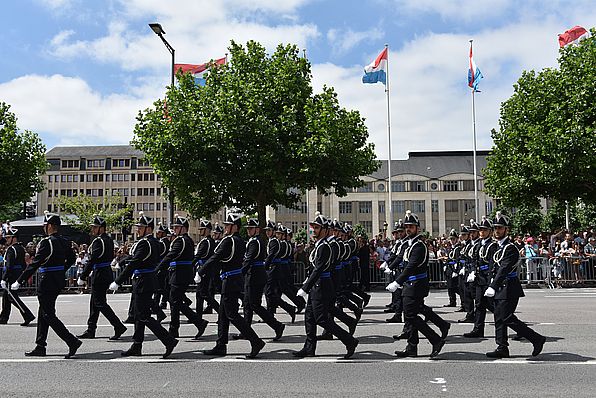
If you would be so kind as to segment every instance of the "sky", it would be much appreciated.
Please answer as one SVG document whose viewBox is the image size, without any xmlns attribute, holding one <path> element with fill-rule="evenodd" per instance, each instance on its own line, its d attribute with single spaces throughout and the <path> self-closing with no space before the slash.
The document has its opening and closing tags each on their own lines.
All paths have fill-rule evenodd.
<svg viewBox="0 0 596 398">
<path fill-rule="evenodd" d="M 474 44 L 474 59 L 484 76 L 475 95 L 477 149 L 491 149 L 490 130 L 498 127 L 500 104 L 512 95 L 514 84 L 524 70 L 539 70 L 557 65 L 558 48 L 557 35 L 576 25 L 592 28 L 596 19 L 596 2 L 592 0 L 559 1 L 555 0 L 359 0 L 4 0 L 0 19 L 3 32 L 0 36 L 0 100 L 9 103 L 18 119 L 18 128 L 36 131 L 49 149 L 57 145 L 96 145 L 127 144 L 132 137 L 137 113 L 163 96 L 170 79 L 170 53 L 147 25 L 152 22 L 161 22 L 167 39 L 176 50 L 176 62 L 198 64 L 224 56 L 231 40 L 245 43 L 249 40 L 260 41 L 271 53 L 278 43 L 293 43 L 304 49 L 312 65 L 313 87 L 318 93 L 324 85 L 335 87 L 343 107 L 360 111 L 369 130 L 369 137 L 380 159 L 388 159 L 386 97 L 383 84 L 361 84 L 363 70 L 388 43 L 392 159 L 406 158 L 410 151 L 471 150 L 473 146 L 472 98 L 467 82 L 470 39 Z"/>
</svg>

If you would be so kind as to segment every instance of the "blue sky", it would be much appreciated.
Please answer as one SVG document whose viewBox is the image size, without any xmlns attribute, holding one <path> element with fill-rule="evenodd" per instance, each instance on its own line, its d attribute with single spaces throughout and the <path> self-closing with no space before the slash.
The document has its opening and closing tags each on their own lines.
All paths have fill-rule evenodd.
<svg viewBox="0 0 596 398">
<path fill-rule="evenodd" d="M 369 1 L 277 0 L 105 0 L 13 0 L 3 2 L 0 69 L 0 101 L 8 102 L 19 119 L 19 127 L 39 132 L 48 148 L 57 145 L 121 144 L 130 141 L 137 112 L 162 95 L 169 80 L 169 53 L 146 24 L 159 21 L 167 32 L 166 37 L 176 49 L 178 62 L 197 63 L 223 56 L 230 39 L 242 42 L 255 38 L 271 50 L 280 42 L 297 44 L 306 50 L 313 67 L 313 85 L 317 91 L 325 84 L 335 86 L 344 107 L 359 110 L 366 119 L 371 141 L 375 143 L 380 158 L 387 158 L 385 98 L 382 85 L 363 85 L 360 81 L 363 67 L 373 59 L 387 42 L 390 46 L 392 152 L 394 158 L 402 158 L 413 150 L 449 150 L 472 149 L 471 95 L 466 85 L 469 39 L 474 39 L 475 61 L 485 76 L 477 96 L 478 147 L 486 149 L 491 147 L 490 129 L 498 127 L 499 105 L 511 95 L 513 84 L 524 69 L 540 69 L 557 65 L 557 34 L 575 25 L 591 28 L 596 16 L 594 1 L 549 1 L 477 0 L 373 0 Z"/>
</svg>

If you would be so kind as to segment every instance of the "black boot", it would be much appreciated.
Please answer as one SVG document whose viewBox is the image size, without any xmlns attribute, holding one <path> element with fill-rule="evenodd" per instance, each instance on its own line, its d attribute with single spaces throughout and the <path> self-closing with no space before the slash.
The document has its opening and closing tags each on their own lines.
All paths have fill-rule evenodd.
<svg viewBox="0 0 596 398">
<path fill-rule="evenodd" d="M 24 327 L 29 325 L 35 318 L 35 316 L 32 316 L 25 318 L 23 323 L 22 323 L 19 325 Z"/>
<path fill-rule="evenodd" d="M 83 343 L 79 340 L 77 339 L 67 346 L 69 347 L 69 352 L 65 355 L 64 359 L 69 359 L 75 355 L 78 349 L 82 344 Z"/>
<path fill-rule="evenodd" d="M 127 329 L 124 325 L 122 325 L 115 328 L 114 335 L 109 338 L 109 340 L 115 341 L 113 340 L 118 340 Z"/>
<path fill-rule="evenodd" d="M 226 356 L 227 354 L 227 350 L 226 346 L 220 346 L 216 345 L 213 349 L 208 350 L 204 350 L 201 352 L 205 355 L 214 356 Z"/>
<path fill-rule="evenodd" d="M 278 341 L 282 338 L 284 330 L 285 330 L 285 325 L 281 324 L 280 325 L 276 330 L 275 332 L 276 332 L 275 336 L 273 339 L 273 341 Z"/>
<path fill-rule="evenodd" d="M 347 352 L 344 356 L 343 358 L 345 359 L 349 359 L 354 353 L 359 343 L 359 341 L 358 339 L 354 339 L 354 341 L 350 344 L 346 345 L 346 348 Z"/>
<path fill-rule="evenodd" d="M 546 337 L 542 336 L 540 336 L 540 338 L 535 342 L 533 342 L 533 350 L 531 355 L 534 357 L 538 355 L 542 352 L 543 347 L 546 341 Z"/>
<path fill-rule="evenodd" d="M 136 356 L 142 356 L 142 344 L 140 343 L 133 343 L 131 347 L 126 351 L 121 352 L 121 356 L 123 357 Z"/>
<path fill-rule="evenodd" d="M 45 357 L 46 355 L 46 349 L 45 347 L 37 346 L 31 351 L 27 352 L 25 352 L 25 356 L 32 357 Z"/>
<path fill-rule="evenodd" d="M 198 331 L 194 338 L 192 339 L 197 340 L 203 335 L 208 324 L 208 321 L 204 320 L 201 320 L 200 323 L 195 325 L 197 327 Z"/>
<path fill-rule="evenodd" d="M 315 353 L 311 351 L 307 350 L 303 348 L 299 351 L 295 352 L 292 353 L 293 356 L 297 358 L 312 357 L 316 356 L 315 355 Z"/>
<path fill-rule="evenodd" d="M 246 354 L 246 359 L 252 359 L 256 358 L 259 353 L 265 345 L 265 343 L 263 340 L 259 340 L 251 347 L 251 351 L 247 356 Z"/>
<path fill-rule="evenodd" d="M 504 358 L 509 358 L 510 355 L 507 347 L 498 347 L 495 351 L 486 353 L 487 358 L 493 358 L 497 359 Z"/>
<path fill-rule="evenodd" d="M 470 332 L 466 333 L 463 334 L 464 337 L 469 338 L 483 338 L 484 336 L 484 330 L 474 329 Z"/>
<path fill-rule="evenodd" d="M 322 335 L 317 336 L 317 341 L 326 340 L 333 340 L 333 334 L 329 332 L 325 331 L 321 334 Z"/>
<path fill-rule="evenodd" d="M 167 359 L 171 354 L 178 343 L 178 340 L 174 339 L 170 342 L 171 343 L 165 344 L 166 351 L 165 352 L 162 356 L 163 359 Z"/>
<path fill-rule="evenodd" d="M 95 337 L 95 331 L 90 331 L 89 329 L 87 330 L 81 334 L 76 336 L 77 337 L 80 339 L 94 339 Z"/>
<path fill-rule="evenodd" d="M 417 357 L 417 346 L 411 345 L 408 344 L 405 349 L 404 351 L 395 351 L 395 355 L 398 357 L 402 358 L 411 357 Z"/>
</svg>

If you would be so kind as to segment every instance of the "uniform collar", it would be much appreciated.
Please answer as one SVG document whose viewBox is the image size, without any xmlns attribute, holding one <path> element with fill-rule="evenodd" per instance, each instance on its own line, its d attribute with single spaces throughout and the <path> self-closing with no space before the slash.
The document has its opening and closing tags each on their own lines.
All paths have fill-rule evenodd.
<svg viewBox="0 0 596 398">
<path fill-rule="evenodd" d="M 414 237 L 415 238 L 408 239 L 408 242 L 410 246 L 417 241 L 418 241 L 421 235 L 419 234 Z"/>
<path fill-rule="evenodd" d="M 506 237 L 498 241 L 500 247 L 502 247 L 507 243 L 509 239 L 507 235 Z"/>
</svg>

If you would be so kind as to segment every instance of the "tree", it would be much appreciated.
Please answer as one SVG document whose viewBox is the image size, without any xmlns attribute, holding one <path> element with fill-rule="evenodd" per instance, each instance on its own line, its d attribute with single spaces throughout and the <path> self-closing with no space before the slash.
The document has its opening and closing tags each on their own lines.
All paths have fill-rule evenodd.
<svg viewBox="0 0 596 398">
<path fill-rule="evenodd" d="M 308 242 L 309 238 L 309 234 L 306 228 L 301 228 L 296 232 L 295 237 L 294 239 L 296 243 L 306 245 Z"/>
<path fill-rule="evenodd" d="M 368 234 L 365 228 L 360 224 L 356 224 L 353 228 L 353 235 L 356 237 L 361 237 L 368 242 L 369 239 Z"/>
<path fill-rule="evenodd" d="M 357 111 L 349 111 L 341 107 L 333 89 L 325 86 L 322 93 L 312 94 L 310 63 L 300 56 L 295 45 L 279 45 L 271 57 L 259 43 L 250 40 L 245 47 L 234 42 L 230 45 L 231 63 L 217 67 L 213 66 L 207 77 L 205 86 L 196 86 L 190 75 L 178 74 L 179 86 L 169 88 L 167 95 L 167 115 L 164 114 L 164 101 L 155 101 L 154 108 L 139 112 L 133 144 L 145 154 L 162 178 L 163 183 L 175 192 L 178 203 L 195 217 L 210 215 L 225 205 L 237 207 L 248 213 L 257 210 L 261 224 L 265 223 L 266 205 L 294 207 L 304 191 L 315 187 L 325 194 L 333 190 L 341 197 L 350 189 L 362 185 L 359 176 L 369 174 L 378 168 L 372 144 L 367 144 L 368 132 L 363 119 Z"/>
<path fill-rule="evenodd" d="M 579 197 L 585 204 L 596 203 L 596 99 L 596 31 L 592 28 L 592 36 L 576 46 L 568 46 L 561 49 L 558 69 L 548 68 L 537 73 L 533 71 L 524 72 L 514 87 L 514 95 L 501 105 L 499 131 L 492 130 L 494 145 L 485 170 L 486 189 L 493 196 L 501 198 L 506 206 L 516 207 L 537 205 L 539 196 L 560 201 L 576 202 Z"/>
<path fill-rule="evenodd" d="M 9 215 L 14 213 L 14 209 L 18 206 L 23 209 L 22 203 L 28 201 L 33 195 L 44 187 L 41 177 L 47 168 L 47 162 L 45 158 L 45 147 L 37 134 L 27 130 L 19 131 L 14 113 L 10 112 L 10 105 L 0 101 L 0 213 Z"/>
<path fill-rule="evenodd" d="M 111 231 L 127 229 L 132 225 L 133 221 L 130 215 L 134 209 L 130 204 L 123 204 L 120 195 L 108 196 L 104 196 L 102 200 L 85 195 L 74 196 L 76 197 L 57 196 L 55 203 L 65 214 L 63 217 L 69 224 L 73 228 L 82 232 L 88 233 L 90 230 L 90 224 L 93 220 L 95 214 L 102 216 L 106 220 L 107 226 L 107 232 Z"/>
</svg>

